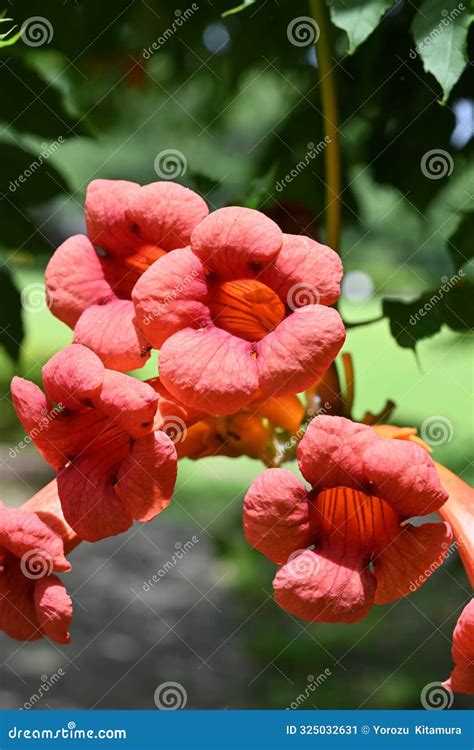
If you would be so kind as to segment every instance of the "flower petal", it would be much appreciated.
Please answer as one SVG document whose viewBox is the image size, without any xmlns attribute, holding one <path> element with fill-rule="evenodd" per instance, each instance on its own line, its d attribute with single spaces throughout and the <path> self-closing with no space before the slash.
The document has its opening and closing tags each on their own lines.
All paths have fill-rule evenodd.
<svg viewBox="0 0 474 750">
<path fill-rule="evenodd" d="M 34 580 L 26 578 L 22 573 L 18 561 L 12 560 L 7 573 L 0 576 L 0 629 L 6 633 L 9 637 L 24 641 L 34 640 L 43 637 L 38 623 L 33 599 L 34 593 Z"/>
<path fill-rule="evenodd" d="M 22 510 L 33 512 L 53 531 L 62 538 L 64 547 L 64 554 L 66 555 L 80 543 L 80 539 L 66 522 L 64 518 L 58 494 L 57 483 L 56 478 L 42 488 L 27 501 L 22 506 Z"/>
<path fill-rule="evenodd" d="M 374 486 L 377 495 L 389 502 L 403 517 L 420 516 L 437 511 L 448 498 L 448 494 L 442 486 L 433 461 L 427 452 L 416 443 L 404 440 L 380 438 L 368 447 L 363 456 L 363 461 L 367 477 Z"/>
<path fill-rule="evenodd" d="M 300 312 L 295 312 L 285 319 L 279 325 L 256 344 L 260 388 L 267 396 L 278 396 L 292 394 L 303 391 L 319 379 L 330 365 L 344 343 L 345 331 L 341 318 L 334 309 L 318 305 L 310 305 Z"/>
<path fill-rule="evenodd" d="M 245 497 L 243 521 L 245 537 L 250 544 L 276 563 L 284 563 L 295 550 L 308 547 L 312 541 L 309 524 L 307 491 L 304 485 L 289 471 L 277 468 L 264 470 L 252 484 Z"/>
<path fill-rule="evenodd" d="M 375 433 L 368 427 L 344 418 L 322 415 L 312 419 L 297 449 L 298 465 L 305 479 L 320 490 L 332 487 L 350 487 L 363 490 L 367 482 L 364 468 L 362 462 L 362 455 L 367 445 L 371 445 L 377 439 Z"/>
<path fill-rule="evenodd" d="M 195 192 L 177 183 L 165 181 L 151 183 L 142 187 L 137 191 L 131 191 L 126 203 L 125 218 L 134 226 L 135 234 L 145 242 L 152 242 L 161 248 L 168 251 L 184 247 L 189 244 L 192 231 L 199 222 L 208 215 L 208 207 L 204 200 Z"/>
<path fill-rule="evenodd" d="M 132 296 L 135 306 L 137 322 L 149 342 L 158 349 L 172 334 L 183 328 L 190 327 L 196 328 L 209 323 L 211 318 L 209 310 L 203 302 L 208 294 L 204 265 L 188 247 L 168 253 L 153 264 L 141 277 L 135 285 Z"/>
<path fill-rule="evenodd" d="M 49 430 L 50 420 L 56 413 L 55 408 L 36 384 L 15 375 L 11 383 L 12 400 L 16 413 L 28 436 L 35 444 L 38 450 L 49 464 L 56 468 L 64 464 L 64 452 L 49 439 Z"/>
<path fill-rule="evenodd" d="M 472 586 L 474 587 L 474 489 L 451 471 L 439 463 L 435 463 L 436 468 L 442 484 L 449 494 L 447 502 L 440 508 L 439 512 L 442 518 L 449 523 L 453 531 L 457 544 L 457 548 Z"/>
<path fill-rule="evenodd" d="M 96 179 L 91 182 L 87 188 L 85 208 L 88 235 L 92 243 L 112 253 L 126 255 L 133 251 L 142 241 L 134 231 L 133 222 L 126 219 L 125 211 L 128 200 L 132 195 L 139 193 L 140 187 L 137 183 L 121 180 Z"/>
<path fill-rule="evenodd" d="M 375 604 L 386 604 L 408 595 L 418 589 L 442 564 L 449 554 L 449 549 L 452 539 L 452 534 L 448 525 L 444 523 L 428 523 L 416 527 L 410 524 L 405 525 L 401 528 L 399 533 L 376 558 L 374 564 L 374 573 L 377 580 L 377 586 L 375 600 Z"/>
<path fill-rule="evenodd" d="M 230 414 L 239 410 L 250 402 L 258 386 L 256 360 L 252 357 L 253 345 L 211 325 L 201 330 L 185 329 L 176 333 L 164 343 L 160 351 L 159 364 L 160 380 L 173 396 L 194 408 L 215 415 Z"/>
<path fill-rule="evenodd" d="M 86 454 L 75 460 L 59 472 L 57 480 L 60 499 L 66 521 L 82 539 L 93 542 L 124 532 L 131 526 L 133 519 L 114 489 L 120 464 L 125 459 L 128 452 L 128 442 L 111 445 L 106 452 Z"/>
<path fill-rule="evenodd" d="M 339 256 L 329 247 L 321 244 L 306 236 L 288 234 L 284 234 L 282 247 L 276 259 L 258 276 L 259 280 L 271 287 L 292 310 L 307 304 L 333 305 L 339 297 L 343 268 Z"/>
<path fill-rule="evenodd" d="M 474 600 L 472 599 L 464 609 L 460 616 L 453 633 L 453 639 L 452 656 L 455 666 L 449 679 L 443 684 L 455 692 L 470 694 L 474 694 Z"/>
<path fill-rule="evenodd" d="M 69 627 L 71 622 L 73 610 L 72 602 L 63 584 L 57 576 L 51 575 L 36 581 L 34 589 L 34 602 L 39 625 L 44 633 L 51 639 L 62 644 L 70 643 Z"/>
<path fill-rule="evenodd" d="M 102 390 L 93 401 L 94 405 L 113 420 L 116 426 L 136 440 L 152 432 L 154 418 L 158 403 L 158 395 L 151 386 L 128 375 L 110 370 L 105 371 Z"/>
<path fill-rule="evenodd" d="M 234 207 L 225 207 L 212 212 L 194 229 L 191 239 L 192 250 L 209 268 L 223 278 L 251 278 L 275 258 L 279 251 L 283 240 L 282 232 L 274 222 L 263 214 L 250 208 Z"/>
<path fill-rule="evenodd" d="M 61 411 L 58 407 L 51 404 L 38 386 L 21 378 L 14 377 L 11 385 L 14 407 L 19 418 L 29 437 L 48 463 L 57 469 L 63 466 L 97 438 L 103 431 L 106 425 L 106 418 L 103 413 L 93 409 L 87 409 L 81 412 L 67 411 Z M 21 442 L 26 443 L 26 438 Z"/>
<path fill-rule="evenodd" d="M 25 567 L 29 561 L 38 568 L 37 572 L 58 572 L 71 570 L 71 566 L 64 556 L 64 550 L 62 538 L 56 533 L 34 513 L 20 509 L 6 507 L 0 504 L 0 546 L 8 550 L 19 559 L 23 559 Z"/>
<path fill-rule="evenodd" d="M 181 436 L 187 426 L 194 423 L 207 416 L 205 412 L 199 410 L 195 410 L 179 401 L 173 396 L 169 392 L 164 386 L 159 377 L 144 381 L 153 388 L 158 395 L 158 407 L 154 422 L 154 430 L 162 430 L 168 434 L 171 432 L 172 439 L 176 438 L 176 432 Z"/>
<path fill-rule="evenodd" d="M 372 428 L 366 425 L 356 424 L 342 417 L 320 416 L 312 420 L 298 448 L 298 462 L 304 477 L 319 489 L 341 486 L 352 487 L 385 500 L 404 518 L 419 515 L 425 515 L 438 510 L 447 498 L 447 494 L 442 487 L 433 462 L 428 453 L 416 443 L 404 440 L 380 438 Z"/>
<path fill-rule="evenodd" d="M 57 249 L 48 263 L 45 273 L 45 280 L 48 304 L 52 312 L 57 318 L 73 328 L 83 311 L 93 304 L 104 304 L 115 298 L 115 294 L 106 278 L 99 258 L 90 240 L 85 235 L 76 235 L 69 238 L 61 245 Z"/>
<path fill-rule="evenodd" d="M 42 369 L 43 384 L 47 394 L 52 401 L 69 409 L 77 410 L 84 407 L 84 402 L 89 401 L 100 392 L 104 376 L 104 366 L 99 358 L 90 349 L 76 344 L 65 347 L 52 357 Z"/>
<path fill-rule="evenodd" d="M 122 371 L 127 371 L 143 367 L 150 355 L 147 349 L 147 342 L 134 325 L 135 313 L 133 303 L 129 300 L 116 299 L 105 305 L 92 305 L 82 314 L 77 323 L 74 332 L 74 343 L 86 346 L 94 351 L 100 358 L 107 368 Z"/>
<path fill-rule="evenodd" d="M 164 432 L 157 431 L 135 442 L 129 454 L 120 466 L 116 491 L 134 519 L 141 521 L 149 521 L 168 506 L 171 501 L 177 476 L 177 461 L 176 450 L 172 441 Z"/>
<path fill-rule="evenodd" d="M 303 404 L 296 395 L 290 395 L 278 397 L 270 397 L 264 400 L 252 402 L 249 408 L 252 415 L 258 415 L 266 418 L 278 426 L 294 435 L 300 428 L 305 416 L 305 410 Z"/>
<path fill-rule="evenodd" d="M 373 575 L 359 556 L 348 553 L 343 557 L 333 553 L 330 547 L 323 545 L 320 549 L 303 551 L 280 568 L 274 579 L 275 601 L 288 612 L 310 622 L 336 622 L 355 623 L 365 617 L 369 612 L 373 604 L 376 581 Z"/>
</svg>

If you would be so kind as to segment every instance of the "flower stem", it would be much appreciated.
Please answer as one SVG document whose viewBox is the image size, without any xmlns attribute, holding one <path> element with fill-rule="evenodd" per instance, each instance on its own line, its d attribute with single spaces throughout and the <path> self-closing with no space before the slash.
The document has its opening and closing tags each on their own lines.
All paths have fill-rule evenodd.
<svg viewBox="0 0 474 750">
<path fill-rule="evenodd" d="M 330 23 L 325 0 L 310 0 L 311 13 L 319 31 L 318 37 L 315 43 L 320 81 L 321 98 L 323 117 L 323 125 L 327 143 L 325 151 L 326 216 L 326 231 L 328 244 L 339 253 L 341 221 L 341 164 L 338 122 L 337 100 L 334 71 L 334 67 L 331 57 L 330 34 Z"/>
</svg>

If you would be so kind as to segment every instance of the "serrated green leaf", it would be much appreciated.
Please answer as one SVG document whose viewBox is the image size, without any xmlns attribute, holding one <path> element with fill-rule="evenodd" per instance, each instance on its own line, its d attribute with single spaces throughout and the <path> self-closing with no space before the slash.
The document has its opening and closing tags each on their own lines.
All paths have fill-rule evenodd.
<svg viewBox="0 0 474 750">
<path fill-rule="evenodd" d="M 352 54 L 370 35 L 379 24 L 383 16 L 388 9 L 394 5 L 395 0 L 327 0 L 330 10 L 331 21 L 339 28 L 347 32 L 349 40 L 349 45 L 348 54 Z"/>
<path fill-rule="evenodd" d="M 417 52 L 422 59 L 424 70 L 434 76 L 441 86 L 443 91 L 443 103 L 447 100 L 453 87 L 460 77 L 468 61 L 467 56 L 467 43 L 468 29 L 474 18 L 474 13 L 466 6 L 456 0 L 424 0 L 413 21 L 412 30 Z"/>
<path fill-rule="evenodd" d="M 24 331 L 21 314 L 21 298 L 8 270 L 6 267 L 0 267 L 0 294 L 2 301 L 0 308 L 0 345 L 2 345 L 13 360 L 17 361 L 19 354 L 22 340 L 24 335 Z"/>
</svg>

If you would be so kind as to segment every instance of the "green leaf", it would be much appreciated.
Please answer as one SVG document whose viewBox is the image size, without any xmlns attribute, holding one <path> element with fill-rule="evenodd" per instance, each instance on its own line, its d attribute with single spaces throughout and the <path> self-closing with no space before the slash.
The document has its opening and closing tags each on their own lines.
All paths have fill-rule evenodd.
<svg viewBox="0 0 474 750">
<path fill-rule="evenodd" d="M 50 161 L 51 157 L 63 145 L 59 140 L 50 144 L 44 143 L 36 154 L 11 144 L 0 143 L 0 162 L 2 166 L 2 182 L 8 189 L 8 199 L 16 205 L 31 205 L 46 201 L 61 193 L 68 191 L 68 186 L 63 177 Z"/>
<path fill-rule="evenodd" d="M 20 352 L 21 344 L 24 335 L 24 331 L 21 314 L 21 298 L 19 293 L 15 286 L 10 274 L 7 268 L 4 266 L 0 268 L 0 293 L 2 301 L 0 308 L 0 345 L 2 345 L 13 360 L 17 361 Z"/>
<path fill-rule="evenodd" d="M 3 197 L 0 201 L 0 225 L 1 229 L 0 238 L 0 247 L 10 251 L 23 250 L 36 254 L 46 254 L 50 255 L 53 249 L 50 242 L 37 229 L 27 214 L 21 209 L 15 206 L 12 202 Z"/>
<path fill-rule="evenodd" d="M 370 35 L 379 24 L 385 12 L 394 5 L 395 0 L 327 0 L 330 10 L 331 21 L 339 28 L 347 32 L 349 40 L 349 45 L 348 54 L 352 54 Z"/>
<path fill-rule="evenodd" d="M 417 343 L 421 340 L 432 336 L 439 332 L 443 324 L 458 332 L 474 330 L 474 309 L 472 302 L 474 295 L 474 285 L 471 281 L 467 280 L 462 271 L 450 278 L 446 276 L 442 277 L 440 287 L 426 292 L 415 300 L 408 302 L 400 300 L 384 299 L 382 305 L 383 313 L 389 320 L 391 333 L 401 347 L 415 349 Z"/>
<path fill-rule="evenodd" d="M 443 302 L 444 314 L 444 321 L 452 330 L 461 332 L 474 330 L 474 305 L 471 303 L 474 298 L 474 283 L 470 280 L 465 280 L 456 285 L 445 298 Z"/>
<path fill-rule="evenodd" d="M 458 228 L 448 240 L 448 250 L 456 271 L 460 269 L 468 261 L 474 257 L 474 213 L 463 214 Z"/>
<path fill-rule="evenodd" d="M 49 144 L 43 144 L 36 154 L 11 144 L 0 143 L 0 163 L 2 167 L 2 182 L 3 192 L 0 196 L 0 246 L 10 250 L 23 249 L 36 253 L 51 253 L 51 247 L 42 234 L 36 229 L 29 216 L 29 209 L 33 206 L 51 199 L 58 195 L 68 191 L 68 186 L 63 177 L 50 160 L 51 156 L 61 145 L 60 141 Z"/>
<path fill-rule="evenodd" d="M 389 319 L 390 330 L 392 335 L 401 347 L 415 349 L 417 343 L 422 339 L 433 336 L 440 331 L 443 322 L 440 315 L 440 309 L 435 305 L 427 312 L 424 308 L 425 304 L 429 304 L 431 295 L 426 294 L 411 302 L 407 302 L 400 300 L 384 299 L 382 305 L 383 314 Z"/>
<path fill-rule="evenodd" d="M 20 59 L 15 57 L 2 60 L 0 68 L 0 120 L 9 124 L 14 130 L 28 133 L 37 134 L 41 137 L 56 139 L 60 136 L 64 138 L 74 135 L 83 135 L 86 131 L 84 126 L 74 120 L 66 110 L 61 92 L 54 86 L 47 83 L 43 77 L 23 63 Z"/>
<path fill-rule="evenodd" d="M 453 87 L 460 77 L 468 61 L 467 56 L 467 45 L 468 29 L 474 18 L 474 14 L 462 3 L 457 0 L 424 0 L 413 21 L 412 31 L 416 46 L 415 50 L 421 57 L 425 71 L 431 73 L 441 85 L 443 92 L 443 103 L 447 100 Z"/>
<path fill-rule="evenodd" d="M 222 13 L 222 17 L 224 17 L 235 14 L 247 8 L 252 5 L 257 1 L 255 0 L 245 0 L 241 4 L 237 6 Z"/>
</svg>

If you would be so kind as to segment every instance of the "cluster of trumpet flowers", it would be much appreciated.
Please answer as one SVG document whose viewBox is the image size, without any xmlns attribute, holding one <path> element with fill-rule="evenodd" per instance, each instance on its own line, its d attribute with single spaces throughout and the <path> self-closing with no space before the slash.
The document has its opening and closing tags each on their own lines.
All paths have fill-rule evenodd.
<svg viewBox="0 0 474 750">
<path fill-rule="evenodd" d="M 16 376 L 12 382 L 13 402 L 21 424 L 58 477 L 18 509 L 0 506 L 0 627 L 11 637 L 29 641 L 44 636 L 67 644 L 72 614 L 72 602 L 58 574 L 71 569 L 66 557 L 83 539 L 92 542 L 127 531 L 134 522 L 150 522 L 172 502 L 180 457 L 251 456 L 267 465 L 245 494 L 242 524 L 247 541 L 278 566 L 273 583 L 277 605 L 306 621 L 356 623 L 374 607 L 405 597 L 422 585 L 436 560 L 442 562 L 454 539 L 472 584 L 474 576 L 472 489 L 431 458 L 429 449 L 413 430 L 380 424 L 384 415 L 365 414 L 364 424 L 352 421 L 350 404 L 341 391 L 335 360 L 346 338 L 343 322 L 335 307 L 339 296 L 343 265 L 335 251 L 309 237 L 285 233 L 265 214 L 249 208 L 227 207 L 210 212 L 202 197 L 176 183 L 160 182 L 142 186 L 126 181 L 95 180 L 88 188 L 86 202 L 87 235 L 70 236 L 54 253 L 46 269 L 47 300 L 52 313 L 72 329 L 72 343 L 53 356 L 42 369 L 42 387 Z M 455 691 L 474 692 L 473 638 L 474 614 L 472 603 L 465 608 L 454 631 L 453 651 L 454 671 L 444 685 Z M 153 350 L 159 351 L 156 376 L 146 381 L 129 372 L 143 368 Z M 301 477 L 281 466 L 296 457 Z"/>
</svg>

